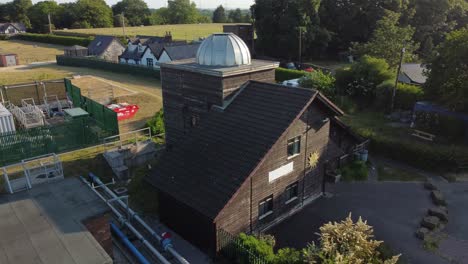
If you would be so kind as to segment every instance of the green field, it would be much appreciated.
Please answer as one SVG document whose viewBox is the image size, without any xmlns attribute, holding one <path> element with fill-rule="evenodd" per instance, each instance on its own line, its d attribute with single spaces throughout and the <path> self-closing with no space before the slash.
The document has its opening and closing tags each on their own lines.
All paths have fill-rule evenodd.
<svg viewBox="0 0 468 264">
<path fill-rule="evenodd" d="M 174 39 L 185 40 L 195 40 L 201 37 L 205 37 L 213 33 L 218 33 L 223 32 L 223 24 L 212 23 L 210 24 L 191 24 L 169 25 L 144 26 L 136 27 L 126 27 L 125 30 L 128 36 L 144 35 L 153 36 L 164 36 L 166 32 L 170 31 Z M 103 28 L 81 29 L 58 30 L 54 32 L 69 32 L 85 34 L 106 35 L 124 35 L 123 28 L 119 27 L 114 28 Z"/>
<path fill-rule="evenodd" d="M 64 46 L 49 44 L 33 42 L 17 40 L 10 40 L 8 41 L 0 41 L 0 53 L 14 53 L 18 55 L 19 61 L 22 65 L 28 64 L 36 62 L 52 61 L 56 61 L 56 55 L 63 54 Z"/>
</svg>

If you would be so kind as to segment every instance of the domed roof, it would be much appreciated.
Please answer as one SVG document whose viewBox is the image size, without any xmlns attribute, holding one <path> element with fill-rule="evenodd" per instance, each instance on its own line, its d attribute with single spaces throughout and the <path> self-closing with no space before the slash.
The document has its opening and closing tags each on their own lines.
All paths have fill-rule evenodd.
<svg viewBox="0 0 468 264">
<path fill-rule="evenodd" d="M 251 64 L 251 57 L 249 49 L 243 40 L 233 33 L 220 33 L 218 34 L 214 34 L 205 39 L 200 46 L 198 50 L 196 60 L 198 64 L 209 66 L 232 66 L 247 65 Z"/>
</svg>

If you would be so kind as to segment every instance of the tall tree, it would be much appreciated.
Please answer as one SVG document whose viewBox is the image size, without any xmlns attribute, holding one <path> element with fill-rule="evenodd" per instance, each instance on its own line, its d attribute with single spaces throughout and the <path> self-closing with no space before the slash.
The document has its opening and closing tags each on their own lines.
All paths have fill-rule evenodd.
<svg viewBox="0 0 468 264">
<path fill-rule="evenodd" d="M 395 68 L 399 63 L 402 49 L 405 48 L 406 52 L 404 57 L 404 61 L 411 61 L 415 59 L 414 53 L 418 48 L 419 45 L 415 43 L 412 39 L 415 30 L 410 26 L 401 26 L 399 22 L 400 18 L 400 14 L 390 11 L 386 11 L 386 15 L 382 19 L 377 22 L 377 26 L 371 37 L 369 42 L 362 44 L 358 43 L 354 43 L 352 51 L 359 55 L 368 55 L 379 58 L 385 59 L 390 66 Z"/>
<path fill-rule="evenodd" d="M 238 23 L 245 22 L 244 19 L 244 17 L 240 8 L 237 8 L 237 9 L 230 11 L 228 17 L 230 18 L 228 19 L 230 23 Z"/>
<path fill-rule="evenodd" d="M 48 15 L 51 15 L 52 28 L 54 28 L 56 23 L 61 19 L 59 16 L 61 7 L 53 0 L 49 0 L 47 1 L 42 1 L 37 3 L 30 8 L 28 12 L 29 19 L 30 19 L 33 31 L 38 32 L 45 33 L 49 33 L 49 26 Z"/>
<path fill-rule="evenodd" d="M 164 7 L 163 7 L 152 12 L 150 19 L 150 24 L 155 25 L 160 25 L 167 24 L 169 23 L 168 12 L 168 8 Z"/>
<path fill-rule="evenodd" d="M 333 38 L 330 44 L 330 49 L 332 52 L 345 51 L 350 47 L 352 42 L 367 42 L 375 28 L 377 23 L 385 14 L 386 9 L 396 12 L 402 12 L 407 6 L 406 0 L 322 0 L 320 11 L 321 25 L 329 31 L 330 31 Z"/>
<path fill-rule="evenodd" d="M 114 15 L 119 15 L 124 12 L 127 20 L 128 18 L 128 23 L 132 26 L 149 25 L 149 19 L 151 12 L 144 0 L 122 0 L 113 6 L 112 9 Z"/>
<path fill-rule="evenodd" d="M 320 26 L 318 12 L 321 0 L 256 0 L 252 8 L 260 48 L 268 55 L 290 59 L 297 59 L 299 54 L 298 49 L 300 40 L 306 55 L 310 54 L 317 50 L 327 43 L 327 34 Z"/>
<path fill-rule="evenodd" d="M 227 21 L 226 13 L 224 7 L 221 5 L 217 7 L 213 13 L 213 17 L 212 18 L 213 23 L 226 23 Z"/>
<path fill-rule="evenodd" d="M 89 26 L 95 28 L 113 27 L 113 16 L 111 8 L 108 6 L 104 0 L 78 0 L 73 7 L 73 11 L 76 17 L 75 25 L 85 27 Z"/>
<path fill-rule="evenodd" d="M 190 0 L 169 0 L 168 3 L 167 15 L 169 24 L 190 24 L 197 23 L 199 19 L 199 13 L 194 2 L 191 3 Z"/>
<path fill-rule="evenodd" d="M 10 16 L 10 20 L 16 22 L 20 22 L 24 24 L 27 28 L 31 28 L 31 24 L 29 19 L 27 15 L 28 11 L 32 6 L 32 1 L 30 0 L 13 0 L 11 4 Z"/>
<path fill-rule="evenodd" d="M 428 79 L 424 87 L 425 91 L 429 98 L 453 110 L 468 112 L 468 27 L 457 31 L 451 32 L 443 43 L 436 49 L 437 51 L 434 56 L 429 61 L 427 66 L 429 70 Z"/>
</svg>

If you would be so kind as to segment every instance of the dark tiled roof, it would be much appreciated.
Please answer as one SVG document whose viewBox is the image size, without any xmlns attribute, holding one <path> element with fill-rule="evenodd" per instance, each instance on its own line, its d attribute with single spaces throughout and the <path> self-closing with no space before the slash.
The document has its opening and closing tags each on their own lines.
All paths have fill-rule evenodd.
<svg viewBox="0 0 468 264">
<path fill-rule="evenodd" d="M 74 45 L 70 47 L 65 47 L 65 50 L 85 50 L 88 48 L 78 45 Z"/>
<path fill-rule="evenodd" d="M 159 58 L 164 48 L 164 47 L 171 46 L 187 45 L 187 42 L 185 41 L 172 41 L 174 42 L 166 43 L 153 43 L 148 45 L 148 47 L 156 58 L 159 60 Z"/>
<path fill-rule="evenodd" d="M 24 24 L 20 23 L 0 23 L 0 31 L 5 31 L 10 25 L 14 27 L 18 30 L 24 32 L 26 31 L 26 26 L 25 28 Z"/>
<path fill-rule="evenodd" d="M 163 153 L 157 165 L 146 179 L 157 188 L 198 211 L 209 218 L 214 219 L 242 184 L 261 161 L 269 150 L 292 123 L 311 102 L 318 93 L 313 90 L 289 87 L 272 84 L 250 81 L 222 112 L 213 110 L 198 128 L 194 130 L 170 151 Z"/>
<path fill-rule="evenodd" d="M 89 44 L 88 49 L 90 55 L 96 55 L 98 56 L 102 54 L 111 44 L 115 39 L 118 43 L 118 41 L 115 37 L 111 36 L 96 36 L 93 41 Z"/>
<path fill-rule="evenodd" d="M 170 58 L 174 61 L 176 60 L 180 60 L 192 58 L 195 58 L 199 47 L 200 47 L 200 44 L 190 44 L 186 45 L 173 45 L 165 46 L 164 49 L 167 53 Z"/>
<path fill-rule="evenodd" d="M 140 60 L 143 56 L 147 48 L 144 48 L 142 52 L 139 51 L 138 47 L 136 48 L 132 51 L 130 51 L 128 47 L 127 47 L 123 53 L 119 56 L 119 58 L 126 59 Z"/>
</svg>

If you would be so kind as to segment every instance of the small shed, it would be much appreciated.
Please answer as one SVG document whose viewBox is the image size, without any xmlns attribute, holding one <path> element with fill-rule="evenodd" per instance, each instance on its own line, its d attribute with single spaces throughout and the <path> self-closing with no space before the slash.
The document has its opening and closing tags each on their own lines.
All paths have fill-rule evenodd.
<svg viewBox="0 0 468 264">
<path fill-rule="evenodd" d="M 65 109 L 64 111 L 67 118 L 76 119 L 87 117 L 89 116 L 89 113 L 87 112 L 81 108 L 73 108 L 69 109 Z"/>
<path fill-rule="evenodd" d="M 0 67 L 6 67 L 19 65 L 19 62 L 17 54 L 0 54 Z"/>
<path fill-rule="evenodd" d="M 70 57 L 83 57 L 88 56 L 88 48 L 82 46 L 76 45 L 73 46 L 64 48 L 64 55 Z"/>
<path fill-rule="evenodd" d="M 13 132 L 16 131 L 15 125 L 14 121 L 13 116 L 4 105 L 0 103 L 0 134 L 9 132 Z"/>
</svg>

